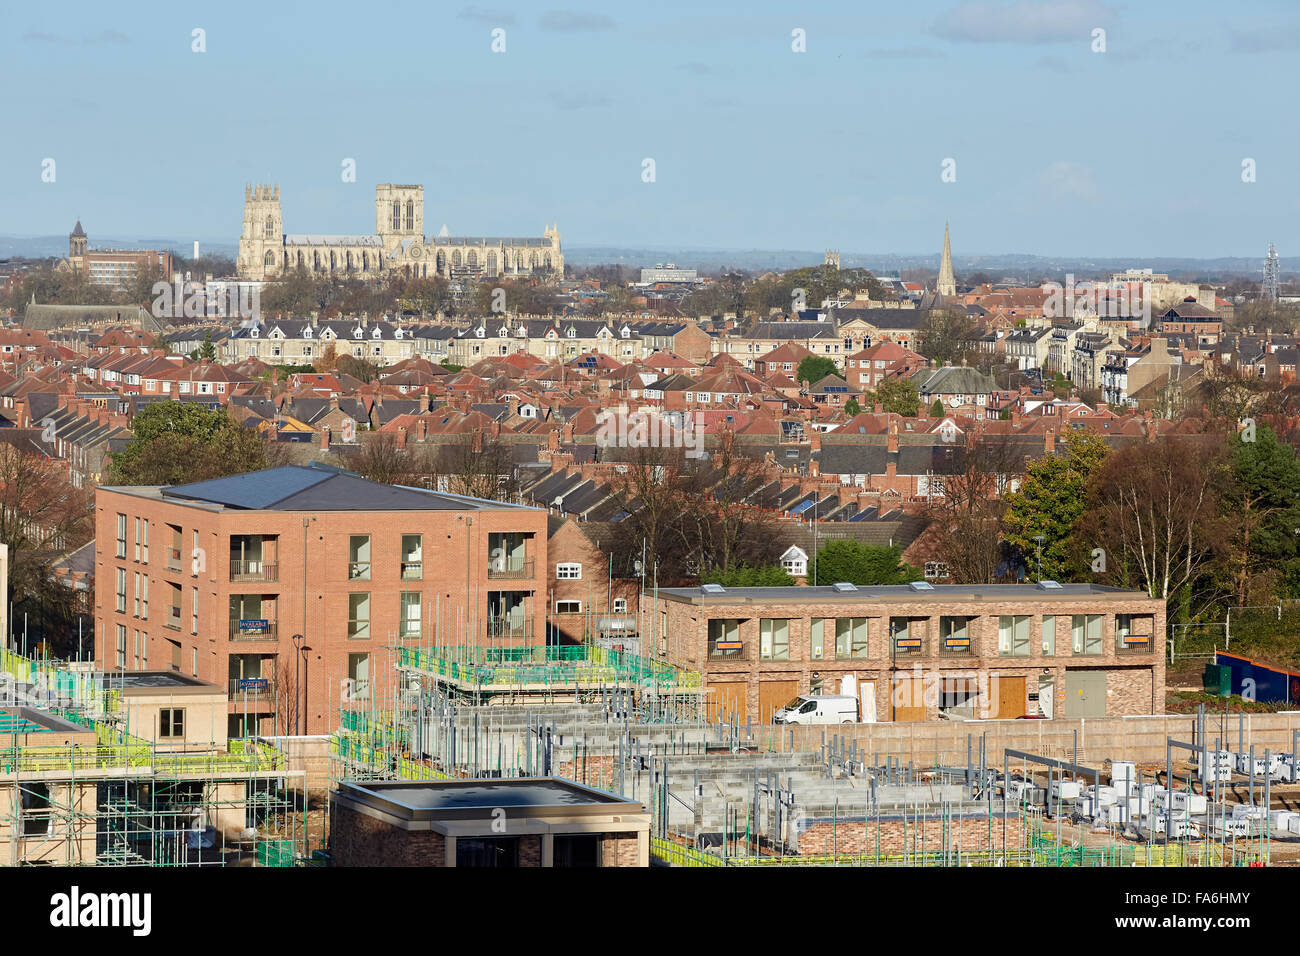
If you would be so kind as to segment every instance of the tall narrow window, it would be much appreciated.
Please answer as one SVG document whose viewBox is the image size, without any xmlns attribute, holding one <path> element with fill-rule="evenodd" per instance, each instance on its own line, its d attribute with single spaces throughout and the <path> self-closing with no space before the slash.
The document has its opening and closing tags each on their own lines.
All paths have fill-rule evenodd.
<svg viewBox="0 0 1300 956">
<path fill-rule="evenodd" d="M 126 590 L 126 571 L 121 568 L 115 569 L 116 579 L 116 610 L 120 613 L 125 613 L 127 605 Z"/>
<path fill-rule="evenodd" d="M 126 558 L 127 518 L 126 514 L 117 514 L 116 519 L 116 557 L 121 558 Z"/>
<path fill-rule="evenodd" d="M 405 228 L 408 232 L 414 229 L 414 204 L 412 200 L 408 200 L 406 204 L 405 224 Z"/>
<path fill-rule="evenodd" d="M 369 535 L 352 535 L 349 539 L 349 567 L 348 574 L 349 580 L 369 580 L 371 567 L 370 550 L 371 544 Z"/>
<path fill-rule="evenodd" d="M 822 660 L 824 656 L 824 631 L 825 619 L 815 617 L 810 623 L 810 660 Z"/>
<path fill-rule="evenodd" d="M 789 660 L 789 619 L 760 619 L 760 659 L 769 660 Z"/>
<path fill-rule="evenodd" d="M 347 637 L 357 639 L 368 639 L 370 635 L 370 593 L 351 593 L 349 597 L 349 615 Z"/>
<path fill-rule="evenodd" d="M 417 592 L 401 592 L 400 638 L 419 638 L 421 634 L 421 594 Z"/>
<path fill-rule="evenodd" d="M 422 576 L 422 536 L 418 534 L 402 535 L 401 576 L 403 580 L 420 580 Z"/>
<path fill-rule="evenodd" d="M 401 208 L 400 201 L 394 200 L 392 203 L 392 228 L 396 231 L 401 229 Z"/>
</svg>

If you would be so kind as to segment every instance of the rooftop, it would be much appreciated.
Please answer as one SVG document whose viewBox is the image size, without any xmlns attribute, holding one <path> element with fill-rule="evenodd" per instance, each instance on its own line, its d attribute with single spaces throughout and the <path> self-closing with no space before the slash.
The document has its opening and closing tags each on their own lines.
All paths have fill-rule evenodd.
<svg viewBox="0 0 1300 956">
<path fill-rule="evenodd" d="M 496 808 L 516 808 L 526 810 L 531 816 L 545 816 L 548 810 L 570 815 L 576 812 L 598 813 L 621 812 L 642 813 L 643 805 L 639 802 L 561 778 L 523 778 L 493 781 L 471 780 L 381 781 L 343 781 L 338 785 L 340 795 L 408 819 L 484 819 Z"/>
<path fill-rule="evenodd" d="M 774 602 L 859 603 L 866 601 L 947 603 L 960 601 L 1075 600 L 1085 597 L 1119 601 L 1150 600 L 1149 596 L 1144 592 L 1091 584 L 1059 584 L 1044 582 L 1037 584 L 933 585 L 919 581 L 916 585 L 869 586 L 840 585 L 820 586 L 744 587 L 726 588 L 710 585 L 708 591 L 698 588 L 671 588 L 658 590 L 659 597 L 681 602 L 703 604 L 770 603 Z"/>
<path fill-rule="evenodd" d="M 177 486 L 116 486 L 105 489 L 128 494 L 159 498 L 172 503 L 205 506 L 218 510 L 257 510 L 331 512 L 352 511 L 474 511 L 523 507 L 507 503 L 371 481 L 350 472 L 322 467 L 290 465 Z"/>
</svg>

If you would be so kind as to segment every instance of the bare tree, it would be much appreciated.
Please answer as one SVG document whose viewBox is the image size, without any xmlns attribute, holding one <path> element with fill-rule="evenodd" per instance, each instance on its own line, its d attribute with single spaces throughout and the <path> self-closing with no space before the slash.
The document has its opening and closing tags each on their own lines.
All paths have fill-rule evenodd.
<svg viewBox="0 0 1300 956">
<path fill-rule="evenodd" d="M 999 435 L 980 438 L 973 436 L 961 451 L 954 471 L 942 477 L 942 496 L 933 498 L 925 514 L 931 521 L 931 534 L 937 551 L 948 566 L 951 579 L 955 584 L 991 583 L 1006 575 L 1006 548 L 1002 542 L 1003 491 L 1012 478 L 1024 473 L 1024 459 L 1005 438 Z"/>
<path fill-rule="evenodd" d="M 1206 440 L 1193 447 L 1187 438 L 1166 437 L 1151 443 L 1130 445 L 1107 457 L 1090 490 L 1092 506 L 1083 526 L 1091 529 L 1105 556 L 1106 578 L 1117 584 L 1140 587 L 1152 596 L 1168 601 L 1185 588 L 1199 590 L 1202 603 L 1218 597 L 1221 587 L 1210 573 L 1223 554 L 1226 529 L 1219 513 L 1217 488 L 1227 481 L 1220 440 Z"/>
</svg>

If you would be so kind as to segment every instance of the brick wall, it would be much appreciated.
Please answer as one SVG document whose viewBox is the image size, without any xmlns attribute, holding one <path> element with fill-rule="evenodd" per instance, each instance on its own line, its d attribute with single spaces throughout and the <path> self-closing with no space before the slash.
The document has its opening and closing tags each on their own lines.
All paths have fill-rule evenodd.
<svg viewBox="0 0 1300 956">
<path fill-rule="evenodd" d="M 404 867 L 408 866 L 445 867 L 446 847 L 444 835 L 431 831 L 405 831 L 338 803 L 333 806 L 332 835 L 332 865 L 343 867 L 360 867 L 373 866 Z"/>
<path fill-rule="evenodd" d="M 1024 838 L 1019 815 L 1002 816 L 996 814 L 946 819 L 940 816 L 864 822 L 860 820 L 813 823 L 797 836 L 800 855 L 825 854 L 879 854 L 938 852 L 946 846 L 951 850 L 976 851 L 1019 850 Z"/>
</svg>

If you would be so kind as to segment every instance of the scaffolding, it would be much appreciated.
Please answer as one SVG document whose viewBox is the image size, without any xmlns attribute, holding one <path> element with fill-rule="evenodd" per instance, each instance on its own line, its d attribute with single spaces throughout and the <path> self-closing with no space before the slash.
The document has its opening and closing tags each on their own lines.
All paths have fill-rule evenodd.
<svg viewBox="0 0 1300 956">
<path fill-rule="evenodd" d="M 183 746 L 167 747 L 132 733 L 131 710 L 124 695 L 126 676 L 120 672 L 98 672 L 82 663 L 30 658 L 4 650 L 0 657 L 0 865 L 52 864 L 75 866 L 286 866 L 294 864 L 304 822 L 288 785 L 303 775 L 288 770 L 284 752 L 257 738 L 220 740 L 215 730 L 206 746 L 188 735 Z M 215 687 L 213 696 L 220 696 L 223 720 L 225 694 Z M 178 708 L 195 697 L 175 700 Z"/>
</svg>

